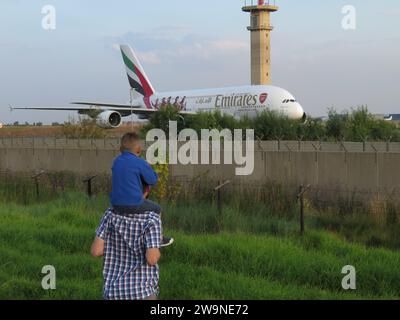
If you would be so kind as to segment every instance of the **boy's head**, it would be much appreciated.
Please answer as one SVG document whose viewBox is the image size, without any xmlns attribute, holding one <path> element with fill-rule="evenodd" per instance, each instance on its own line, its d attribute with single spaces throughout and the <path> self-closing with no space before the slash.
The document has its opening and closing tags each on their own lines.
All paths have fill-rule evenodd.
<svg viewBox="0 0 400 320">
<path fill-rule="evenodd" d="M 140 138 L 138 134 L 134 132 L 129 132 L 125 134 L 122 136 L 121 141 L 120 151 L 123 152 L 127 151 L 131 152 L 136 155 L 140 155 L 142 151 L 141 142 Z"/>
</svg>

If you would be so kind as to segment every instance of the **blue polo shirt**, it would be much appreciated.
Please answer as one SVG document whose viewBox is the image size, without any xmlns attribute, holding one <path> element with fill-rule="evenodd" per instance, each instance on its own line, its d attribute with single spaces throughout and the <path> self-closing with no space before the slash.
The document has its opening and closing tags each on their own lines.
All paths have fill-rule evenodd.
<svg viewBox="0 0 400 320">
<path fill-rule="evenodd" d="M 158 178 L 156 173 L 145 160 L 129 152 L 124 152 L 114 160 L 112 168 L 112 190 L 110 197 L 111 205 L 116 206 L 130 206 L 141 205 L 143 202 L 143 185 L 144 183 L 150 186 L 156 185 Z"/>
</svg>

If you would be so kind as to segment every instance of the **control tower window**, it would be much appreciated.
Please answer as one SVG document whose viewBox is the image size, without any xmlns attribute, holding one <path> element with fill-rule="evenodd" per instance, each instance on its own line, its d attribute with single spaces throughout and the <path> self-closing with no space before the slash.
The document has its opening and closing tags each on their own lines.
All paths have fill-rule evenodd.
<svg viewBox="0 0 400 320">
<path fill-rule="evenodd" d="M 258 15 L 252 15 L 251 20 L 251 27 L 255 28 L 258 27 Z"/>
</svg>

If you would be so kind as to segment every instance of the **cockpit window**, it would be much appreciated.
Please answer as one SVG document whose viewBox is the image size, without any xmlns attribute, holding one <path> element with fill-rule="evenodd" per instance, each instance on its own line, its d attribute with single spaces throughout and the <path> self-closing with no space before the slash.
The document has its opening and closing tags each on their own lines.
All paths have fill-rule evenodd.
<svg viewBox="0 0 400 320">
<path fill-rule="evenodd" d="M 282 104 L 283 103 L 296 102 L 297 102 L 295 99 L 287 99 L 283 100 Z"/>
</svg>

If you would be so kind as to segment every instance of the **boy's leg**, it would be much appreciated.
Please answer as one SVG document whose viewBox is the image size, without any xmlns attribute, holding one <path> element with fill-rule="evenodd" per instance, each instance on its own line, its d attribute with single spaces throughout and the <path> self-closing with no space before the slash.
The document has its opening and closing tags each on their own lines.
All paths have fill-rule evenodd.
<svg viewBox="0 0 400 320">
<path fill-rule="evenodd" d="M 145 198 L 143 202 L 140 206 L 136 206 L 136 211 L 137 209 L 138 213 L 152 212 L 157 213 L 161 218 L 161 208 L 159 204 L 153 201 L 146 199 Z M 163 236 L 161 243 L 161 247 L 167 247 L 171 245 L 174 241 L 174 238 L 167 237 Z"/>
<path fill-rule="evenodd" d="M 148 212 L 150 211 L 156 213 L 161 217 L 161 208 L 157 203 L 147 199 L 146 198 L 140 207 L 140 210 L 143 212 Z M 163 236 L 162 241 L 161 247 L 165 247 L 171 245 L 174 241 L 174 239 L 172 238 Z"/>
<path fill-rule="evenodd" d="M 146 199 L 145 199 L 141 205 L 136 208 L 142 213 L 147 212 L 152 212 L 156 213 L 160 215 L 161 213 L 161 206 L 156 203 L 156 202 Z"/>
<path fill-rule="evenodd" d="M 120 212 L 124 212 L 130 214 L 142 214 L 146 212 L 153 212 L 161 216 L 161 206 L 157 204 L 157 203 L 147 199 L 145 199 L 141 205 L 136 206 L 124 207 L 120 208 L 116 207 L 115 209 Z M 162 241 L 161 247 L 165 247 L 170 245 L 174 242 L 173 238 L 163 236 Z"/>
<path fill-rule="evenodd" d="M 150 200 L 145 199 L 143 203 L 141 205 L 129 206 L 114 206 L 114 209 L 118 212 L 122 214 L 127 214 L 131 215 L 138 214 L 142 214 L 148 212 L 153 212 L 159 215 L 161 214 L 161 207 L 156 203 Z"/>
</svg>

